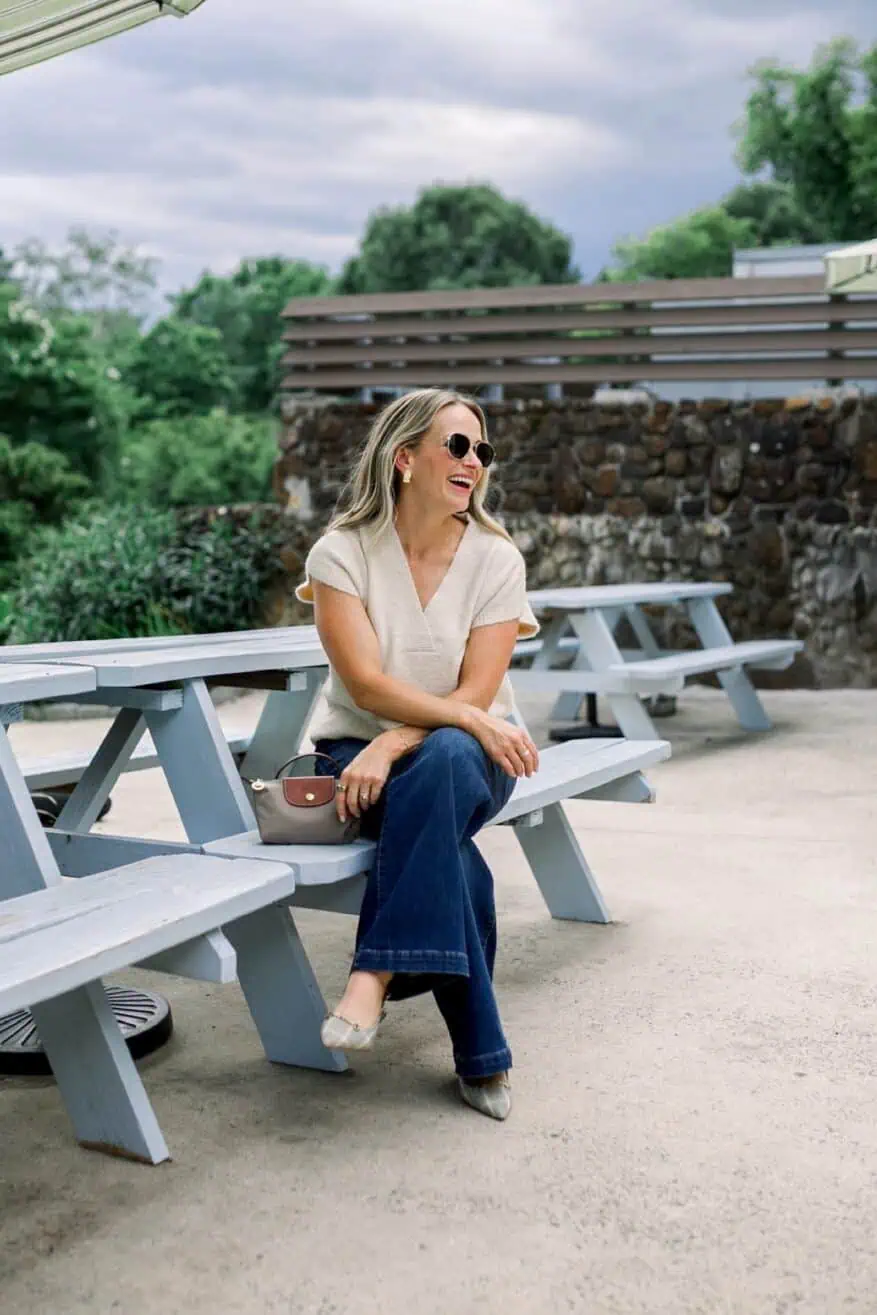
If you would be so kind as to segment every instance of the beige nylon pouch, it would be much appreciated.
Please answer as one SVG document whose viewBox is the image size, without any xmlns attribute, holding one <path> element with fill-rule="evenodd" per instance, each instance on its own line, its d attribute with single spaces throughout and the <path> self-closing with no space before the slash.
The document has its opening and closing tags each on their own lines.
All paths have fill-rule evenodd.
<svg viewBox="0 0 877 1315">
<path fill-rule="evenodd" d="M 274 780 L 249 780 L 253 806 L 261 841 L 266 844 L 336 845 L 353 842 L 359 835 L 359 820 L 350 816 L 344 824 L 338 817 L 335 800 L 338 782 L 337 765 L 327 755 L 301 754 L 291 759 L 280 768 Z M 336 774 L 329 776 L 282 776 L 285 770 L 303 758 L 322 758 L 336 767 Z"/>
</svg>

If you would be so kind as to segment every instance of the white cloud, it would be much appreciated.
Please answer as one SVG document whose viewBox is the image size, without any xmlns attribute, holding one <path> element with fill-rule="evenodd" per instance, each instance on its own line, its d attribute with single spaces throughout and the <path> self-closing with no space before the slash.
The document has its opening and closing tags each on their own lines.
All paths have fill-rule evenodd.
<svg viewBox="0 0 877 1315">
<path fill-rule="evenodd" d="M 369 0 L 367 22 L 385 33 L 405 32 L 412 43 L 412 60 L 426 78 L 433 76 L 440 81 L 447 68 L 441 61 L 450 59 L 467 69 L 480 70 L 485 77 L 512 76 L 530 80 L 566 78 L 606 81 L 623 75 L 623 67 L 617 60 L 607 60 L 597 36 L 588 35 L 591 18 L 603 27 L 608 7 L 600 0 L 444 0 L 439 4 L 413 4 L 408 0 Z M 364 12 L 363 0 L 334 0 L 333 22 L 363 24 Z M 304 10 L 308 17 L 328 12 L 320 0 L 308 0 Z"/>
<path fill-rule="evenodd" d="M 251 104 L 243 94 L 207 91 L 193 93 L 194 107 L 204 111 L 191 119 L 201 132 L 208 117 L 218 138 L 220 125 L 236 125 L 238 131 L 212 143 L 215 155 L 231 162 L 242 178 L 263 183 L 285 177 L 311 193 L 326 181 L 359 184 L 381 177 L 391 189 L 409 188 L 412 177 L 487 175 L 508 186 L 525 185 L 572 166 L 584 171 L 612 169 L 623 159 L 624 140 L 618 131 L 568 115 L 512 109 L 475 102 L 450 104 L 381 95 L 365 101 L 341 97 L 301 97 L 279 94 L 266 104 Z M 331 152 L 324 151 L 327 139 L 334 143 Z"/>
<path fill-rule="evenodd" d="M 340 265 L 375 205 L 407 201 L 430 180 L 488 179 L 573 230 L 586 268 L 598 266 L 614 235 L 644 230 L 694 204 L 714 198 L 733 181 L 729 127 L 743 107 L 746 68 L 761 55 L 802 62 L 837 29 L 870 36 L 870 0 L 625 0 L 446 0 L 437 5 L 400 0 L 211 0 L 183 22 L 159 22 L 100 46 L 0 79 L 0 122 L 15 126 L 0 139 L 0 202 L 5 246 L 29 234 L 58 239 L 72 223 L 115 229 L 166 259 L 169 283 L 268 249 Z"/>
</svg>

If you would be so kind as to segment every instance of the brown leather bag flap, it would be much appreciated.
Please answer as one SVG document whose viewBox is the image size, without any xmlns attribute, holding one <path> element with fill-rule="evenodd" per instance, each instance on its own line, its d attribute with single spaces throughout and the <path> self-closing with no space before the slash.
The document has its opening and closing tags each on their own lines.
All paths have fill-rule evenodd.
<svg viewBox="0 0 877 1315">
<path fill-rule="evenodd" d="M 331 777 L 289 777 L 281 779 L 284 800 L 288 805 L 298 807 L 315 807 L 325 805 L 333 800 L 335 795 L 335 779 Z"/>
</svg>

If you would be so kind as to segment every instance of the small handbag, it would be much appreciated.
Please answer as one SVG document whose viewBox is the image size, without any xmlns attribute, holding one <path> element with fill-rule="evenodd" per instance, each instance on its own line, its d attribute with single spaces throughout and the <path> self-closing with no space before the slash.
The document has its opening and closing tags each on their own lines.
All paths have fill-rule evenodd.
<svg viewBox="0 0 877 1315">
<path fill-rule="evenodd" d="M 359 820 L 350 816 L 343 824 L 337 815 L 336 798 L 338 783 L 338 768 L 333 759 L 323 754 L 300 754 L 284 763 L 278 771 L 274 780 L 246 780 L 252 792 L 252 802 L 261 841 L 266 844 L 333 845 L 349 843 L 358 838 Z M 332 775 L 283 777 L 283 772 L 302 758 L 319 758 L 330 762 L 335 770 Z"/>
</svg>

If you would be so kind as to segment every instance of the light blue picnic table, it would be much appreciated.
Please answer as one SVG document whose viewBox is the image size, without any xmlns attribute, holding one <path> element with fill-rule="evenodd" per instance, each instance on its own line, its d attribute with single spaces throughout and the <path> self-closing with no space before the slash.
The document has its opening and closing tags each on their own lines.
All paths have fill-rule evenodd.
<svg viewBox="0 0 877 1315">
<path fill-rule="evenodd" d="M 691 676 L 715 673 L 745 731 L 767 731 L 771 724 L 746 669 L 782 670 L 790 665 L 804 644 L 787 639 L 734 642 L 715 600 L 733 592 L 728 582 L 687 582 L 683 581 L 577 587 L 532 591 L 529 596 L 532 607 L 545 617 L 541 638 L 518 645 L 519 654 L 533 657 L 529 668 L 512 670 L 512 679 L 516 689 L 558 692 L 550 718 L 558 721 L 574 719 L 583 696 L 605 696 L 625 737 L 641 740 L 660 737 L 643 700 L 658 694 L 677 695 Z M 662 651 L 645 609 L 680 607 L 687 617 L 701 647 L 683 651 Z M 634 635 L 637 648 L 622 650 L 615 633 L 625 618 Z"/>
<path fill-rule="evenodd" d="M 43 832 L 5 734 L 0 728 L 0 828 L 14 840 L 0 862 L 0 921 L 10 918 L 19 957 L 8 960 L 7 976 L 29 972 L 24 937 L 37 934 L 55 957 L 75 959 L 63 972 L 51 961 L 39 977 L 41 992 L 70 987 L 59 1001 L 41 998 L 34 1015 L 83 1141 L 100 1141 L 150 1160 L 165 1158 L 166 1148 L 127 1051 L 118 1045 L 88 969 L 131 962 L 222 982 L 236 973 L 267 1056 L 275 1062 L 337 1071 L 347 1067 L 341 1054 L 324 1049 L 318 1033 L 326 1008 L 289 907 L 295 903 L 352 912 L 374 852 L 368 841 L 334 848 L 260 845 L 250 801 L 209 693 L 208 683 L 263 685 L 270 691 L 242 771 L 267 776 L 296 751 L 325 675 L 326 657 L 311 627 L 222 636 L 0 649 L 0 703 L 40 697 L 89 701 L 119 709 L 51 831 Z M 498 822 L 512 824 L 553 917 L 608 922 L 607 909 L 561 804 L 571 796 L 645 802 L 652 796 L 641 772 L 669 755 L 669 745 L 652 741 L 561 746 L 545 752 L 538 774 L 519 784 Z M 93 823 L 146 728 L 188 837 L 185 844 L 93 833 Z M 106 1090 L 97 1122 L 107 1136 L 93 1137 L 93 1086 L 75 1066 L 76 1042 L 81 1032 Z M 68 889 L 49 894 L 66 877 L 81 878 L 82 908 Z M 30 988 L 24 979 L 5 983 L 13 998 Z M 92 964 L 86 954 L 92 941 L 101 943 Z M 0 960 L 0 1004 L 5 984 Z"/>
<path fill-rule="evenodd" d="M 93 701 L 118 707 L 115 719 L 51 832 L 43 831 L 4 729 L 0 727 L 0 831 L 5 839 L 0 865 L 0 941 L 7 941 L 0 965 L 0 1002 L 17 1001 L 16 991 L 40 992 L 32 1012 L 80 1137 L 154 1161 L 167 1153 L 149 1104 L 96 980 L 101 970 L 130 961 L 139 938 L 122 924 L 142 905 L 139 963 L 220 981 L 237 974 L 268 1056 L 281 1062 L 312 1062 L 325 1007 L 290 914 L 278 900 L 294 891 L 293 871 L 287 864 L 207 858 L 204 843 L 254 826 L 252 811 L 205 681 L 283 677 L 292 720 L 303 726 L 324 674 L 322 650 L 280 641 L 272 637 L 141 648 L 135 643 L 90 646 L 86 656 L 62 645 L 39 647 L 39 664 L 25 649 L 1 654 L 0 700 L 5 705 L 39 699 Z M 92 824 L 146 726 L 175 799 L 189 844 L 171 844 L 140 837 L 93 835 Z M 160 892 L 196 860 L 189 897 L 194 938 L 185 937 L 185 901 L 176 896 L 161 913 Z M 64 877 L 87 877 L 100 897 L 72 913 Z M 50 947 L 58 960 L 40 968 L 27 947 Z M 52 889 L 58 889 L 64 908 L 46 907 Z M 104 892 L 104 876 L 112 876 L 112 901 Z M 92 1075 L 83 1074 L 81 1054 L 88 1054 Z M 98 1100 L 93 1087 L 98 1077 L 106 1093 Z M 120 923 L 119 938 L 107 925 L 107 917 Z M 89 968 L 88 945 L 97 945 Z"/>
</svg>

